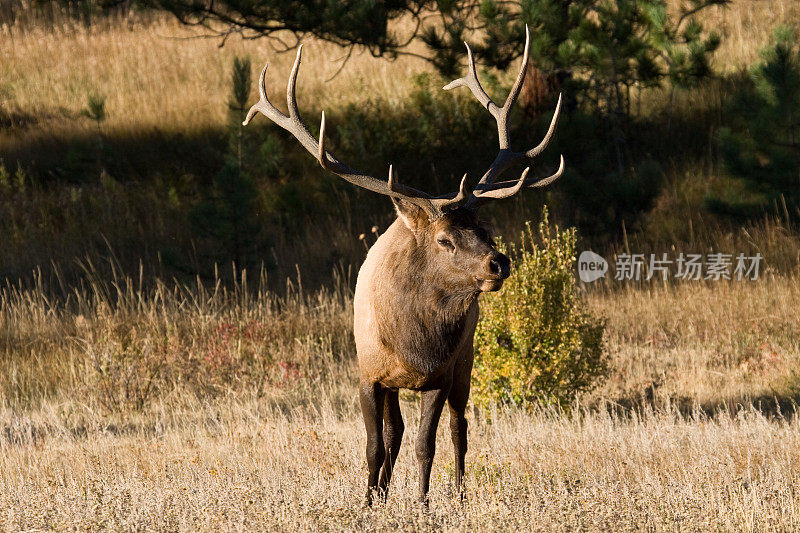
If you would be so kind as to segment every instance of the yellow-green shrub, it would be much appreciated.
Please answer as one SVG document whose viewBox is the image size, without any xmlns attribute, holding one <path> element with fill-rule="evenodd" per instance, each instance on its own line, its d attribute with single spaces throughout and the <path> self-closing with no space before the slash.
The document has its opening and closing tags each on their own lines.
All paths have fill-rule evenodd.
<svg viewBox="0 0 800 533">
<path fill-rule="evenodd" d="M 483 296 L 480 319 L 475 336 L 475 365 L 473 373 L 473 398 L 477 404 L 485 406 L 494 402 L 530 405 L 538 400 L 566 405 L 577 393 L 590 390 L 607 371 L 607 360 L 603 350 L 604 320 L 589 315 L 577 292 L 574 270 L 577 236 L 574 228 L 562 231 L 550 228 L 546 208 L 539 226 L 538 239 L 528 222 L 519 243 L 499 246 L 511 258 L 514 271 L 501 291 Z"/>
</svg>

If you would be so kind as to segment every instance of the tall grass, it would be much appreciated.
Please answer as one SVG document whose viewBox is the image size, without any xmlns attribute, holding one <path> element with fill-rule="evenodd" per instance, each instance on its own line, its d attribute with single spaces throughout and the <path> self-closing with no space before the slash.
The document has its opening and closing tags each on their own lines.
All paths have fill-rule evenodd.
<svg viewBox="0 0 800 533">
<path fill-rule="evenodd" d="M 800 15 L 800 4 L 790 0 L 763 0 L 741 1 L 734 0 L 730 5 L 711 8 L 702 15 L 707 26 L 719 32 L 723 37 L 721 45 L 716 55 L 716 64 L 728 72 L 736 71 L 758 59 L 759 52 L 769 40 L 775 27 L 780 25 L 791 24 L 797 25 Z M 677 6 L 679 1 L 670 2 Z"/>
<path fill-rule="evenodd" d="M 453 467 L 445 421 L 441 425 L 432 481 L 432 511 L 422 512 L 412 504 L 416 477 L 412 445 L 420 414 L 413 394 L 402 394 L 407 429 L 388 502 L 369 510 L 360 506 L 364 486 L 363 435 L 356 394 L 357 377 L 351 334 L 351 295 L 345 284 L 311 295 L 294 284 L 283 298 L 259 289 L 263 282 L 242 275 L 234 288 L 160 284 L 148 290 L 136 278 L 94 279 L 80 289 L 52 297 L 41 288 L 4 288 L 0 293 L 0 523 L 6 529 L 291 529 L 462 530 L 519 528 L 539 530 L 679 529 L 741 531 L 793 530 L 798 526 L 797 455 L 800 427 L 795 416 L 800 337 L 795 306 L 800 294 L 798 278 L 768 277 L 758 282 L 598 290 L 585 295 L 591 308 L 607 316 L 611 377 L 603 387 L 577 400 L 571 414 L 545 407 L 530 413 L 503 409 L 471 411 L 466 504 L 461 505 L 448 484 Z"/>
<path fill-rule="evenodd" d="M 90 409 L 110 413 L 142 410 L 155 400 L 183 394 L 212 398 L 234 388 L 262 394 L 309 384 L 317 373 L 336 376 L 339 371 L 347 373 L 352 361 L 351 302 L 346 279 L 311 295 L 305 293 L 300 279 L 287 282 L 285 296 L 279 297 L 267 290 L 266 273 L 250 280 L 246 271 L 234 272 L 234 283 L 230 288 L 219 279 L 209 287 L 198 278 L 192 285 L 159 282 L 145 286 L 142 279 L 98 272 L 89 266 L 84 286 L 60 291 L 45 287 L 40 278 L 32 288 L 7 285 L 0 293 L 0 387 L 4 405 L 24 410 L 48 400 L 82 399 Z"/>
<path fill-rule="evenodd" d="M 246 271 L 236 272 L 231 287 L 219 280 L 210 286 L 199 279 L 193 284 L 149 283 L 117 273 L 111 277 L 88 268 L 87 280 L 78 288 L 47 287 L 41 279 L 32 287 L 6 285 L 0 292 L 0 393 L 6 406 L 25 410 L 48 401 L 80 401 L 104 414 L 144 410 L 153 402 L 189 396 L 214 398 L 222 394 L 266 394 L 282 388 L 281 376 L 298 378 L 292 389 L 302 397 L 314 393 L 311 383 L 354 379 L 350 283 L 342 276 L 329 288 L 306 293 L 300 278 L 287 283 L 284 297 L 271 292 L 264 272 L 254 280 Z M 584 294 L 591 312 L 608 320 L 607 348 L 614 362 L 610 381 L 599 392 L 582 395 L 584 402 L 631 400 L 640 387 L 655 384 L 665 399 L 714 406 L 742 403 L 770 394 L 792 399 L 800 337 L 795 307 L 800 295 L 799 279 L 766 273 L 758 281 L 702 282 L 590 285 Z"/>
</svg>

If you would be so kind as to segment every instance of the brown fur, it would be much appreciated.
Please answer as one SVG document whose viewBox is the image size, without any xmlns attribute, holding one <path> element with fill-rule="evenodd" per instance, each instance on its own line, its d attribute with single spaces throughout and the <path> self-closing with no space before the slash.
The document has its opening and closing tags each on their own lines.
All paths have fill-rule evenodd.
<svg viewBox="0 0 800 533">
<path fill-rule="evenodd" d="M 369 499 L 372 489 L 386 490 L 391 469 L 397 450 L 375 435 L 381 431 L 380 411 L 391 434 L 402 421 L 386 414 L 390 408 L 379 409 L 382 401 L 396 402 L 390 393 L 402 388 L 430 392 L 430 401 L 423 400 L 424 413 L 416 452 L 421 465 L 420 498 L 424 500 L 427 489 L 432 451 L 430 432 L 435 430 L 444 401 L 449 399 L 451 406 L 451 424 L 455 424 L 454 442 L 464 443 L 457 446 L 457 484 L 460 485 L 463 472 L 463 454 L 466 449 L 466 422 L 463 413 L 469 393 L 469 379 L 473 356 L 472 341 L 478 317 L 478 297 L 482 290 L 497 290 L 508 275 L 508 259 L 495 250 L 486 227 L 477 220 L 473 212 L 460 208 L 431 221 L 416 207 L 397 200 L 399 217 L 372 247 L 359 273 L 356 289 L 354 326 L 361 380 L 362 400 L 368 436 L 368 462 L 370 466 Z M 380 486 L 376 488 L 377 474 L 372 467 L 386 460 Z M 453 249 L 438 241 L 447 238 Z"/>
</svg>

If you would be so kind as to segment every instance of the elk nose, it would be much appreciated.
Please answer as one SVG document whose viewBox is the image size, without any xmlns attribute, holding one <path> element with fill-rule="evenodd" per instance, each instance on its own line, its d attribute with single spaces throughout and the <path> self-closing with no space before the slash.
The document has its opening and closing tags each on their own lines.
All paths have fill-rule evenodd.
<svg viewBox="0 0 800 533">
<path fill-rule="evenodd" d="M 488 257 L 488 271 L 493 275 L 500 279 L 506 279 L 510 273 L 510 261 L 508 257 L 498 252 L 495 252 Z"/>
</svg>

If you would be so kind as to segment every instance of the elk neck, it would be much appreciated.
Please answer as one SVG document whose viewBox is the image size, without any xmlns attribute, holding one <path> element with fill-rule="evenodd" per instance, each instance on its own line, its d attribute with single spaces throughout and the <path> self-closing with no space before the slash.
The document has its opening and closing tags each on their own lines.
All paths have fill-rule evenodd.
<svg viewBox="0 0 800 533">
<path fill-rule="evenodd" d="M 386 273 L 385 281 L 387 293 L 391 294 L 393 303 L 398 305 L 397 311 L 410 313 L 430 323 L 440 323 L 455 324 L 461 322 L 477 299 L 479 294 L 474 284 L 455 281 L 450 274 L 439 269 L 436 262 L 431 259 L 432 247 L 428 235 L 415 235 L 399 221 L 392 225 L 394 245 L 389 249 L 384 262 Z"/>
</svg>

